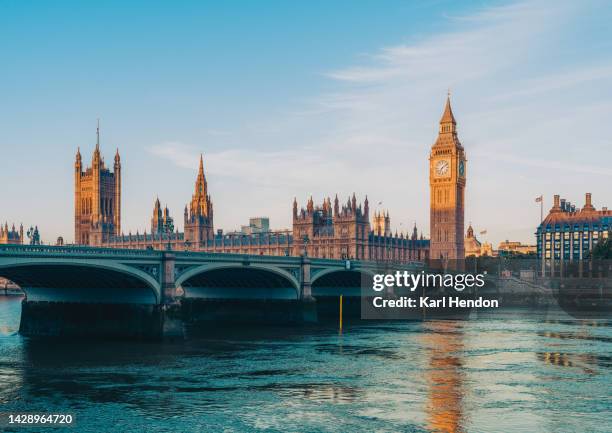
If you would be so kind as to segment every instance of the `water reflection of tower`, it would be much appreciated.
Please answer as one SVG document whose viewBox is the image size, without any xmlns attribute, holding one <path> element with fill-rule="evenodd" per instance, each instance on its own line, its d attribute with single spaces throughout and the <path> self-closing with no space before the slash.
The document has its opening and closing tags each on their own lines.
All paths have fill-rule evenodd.
<svg viewBox="0 0 612 433">
<path fill-rule="evenodd" d="M 463 334 L 461 323 L 449 321 L 439 321 L 437 322 L 426 322 L 424 344 L 428 355 L 429 365 L 427 380 L 429 387 L 428 398 L 426 410 L 428 415 L 428 429 L 435 432 L 464 432 L 462 407 L 463 397 L 463 374 L 462 370 L 463 360 L 461 356 L 463 349 Z"/>
</svg>

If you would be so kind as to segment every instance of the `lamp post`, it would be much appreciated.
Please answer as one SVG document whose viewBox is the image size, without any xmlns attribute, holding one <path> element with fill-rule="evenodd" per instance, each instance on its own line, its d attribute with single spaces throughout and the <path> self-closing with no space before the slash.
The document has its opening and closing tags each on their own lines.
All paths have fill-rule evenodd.
<svg viewBox="0 0 612 433">
<path fill-rule="evenodd" d="M 544 240 L 543 219 L 543 196 L 542 194 L 534 200 L 535 202 L 540 204 L 540 209 L 541 219 L 539 229 L 539 235 L 540 239 L 538 239 L 540 247 L 541 272 L 542 278 L 545 276 L 545 245 Z"/>
<path fill-rule="evenodd" d="M 307 234 L 303 236 L 304 250 L 304 257 L 307 257 L 307 246 L 309 242 L 309 238 Z"/>
<path fill-rule="evenodd" d="M 30 227 L 30 228 L 27 232 L 27 236 L 30 240 L 30 245 L 39 245 L 40 243 L 40 237 L 39 232 L 37 226 L 35 227 Z"/>
</svg>

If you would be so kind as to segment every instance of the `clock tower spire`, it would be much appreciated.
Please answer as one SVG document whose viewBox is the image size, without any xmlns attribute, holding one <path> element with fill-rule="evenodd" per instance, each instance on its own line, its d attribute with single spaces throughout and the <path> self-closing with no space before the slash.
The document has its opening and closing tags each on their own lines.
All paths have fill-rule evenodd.
<svg viewBox="0 0 612 433">
<path fill-rule="evenodd" d="M 430 167 L 430 259 L 437 260 L 461 260 L 465 259 L 464 244 L 464 217 L 466 174 L 466 159 L 464 149 L 457 136 L 456 123 L 452 110 L 449 93 L 441 120 L 437 139 L 431 149 L 429 161 Z"/>
</svg>

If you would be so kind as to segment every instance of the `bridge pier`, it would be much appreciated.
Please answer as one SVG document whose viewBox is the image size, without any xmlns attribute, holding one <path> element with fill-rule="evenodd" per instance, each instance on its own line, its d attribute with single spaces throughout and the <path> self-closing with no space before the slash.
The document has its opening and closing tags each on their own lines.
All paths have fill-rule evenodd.
<svg viewBox="0 0 612 433">
<path fill-rule="evenodd" d="M 318 320 L 316 300 L 312 295 L 311 274 L 311 263 L 309 258 L 305 255 L 301 257 L 300 297 L 303 323 L 316 323 Z"/>
<path fill-rule="evenodd" d="M 151 304 L 120 304 L 82 303 L 31 301 L 24 299 L 22 303 L 22 308 L 19 332 L 24 336 L 90 337 L 102 337 L 128 339 L 184 338 L 184 322 L 180 303 L 155 305 Z"/>
<path fill-rule="evenodd" d="M 161 279 L 161 296 L 160 305 L 162 323 L 160 333 L 163 338 L 184 338 L 184 324 L 180 301 L 177 295 L 177 288 L 175 282 L 175 275 L 176 255 L 171 252 L 165 252 L 162 254 Z"/>
</svg>

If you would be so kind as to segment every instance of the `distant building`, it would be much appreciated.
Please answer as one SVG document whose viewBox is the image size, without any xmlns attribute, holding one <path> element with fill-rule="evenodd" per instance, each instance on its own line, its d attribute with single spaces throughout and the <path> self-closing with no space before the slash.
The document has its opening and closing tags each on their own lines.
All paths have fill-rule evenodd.
<svg viewBox="0 0 612 433">
<path fill-rule="evenodd" d="M 536 254 L 537 250 L 537 246 L 524 244 L 520 242 L 514 241 L 509 241 L 507 240 L 499 243 L 497 254 L 500 256 L 506 256 L 516 254 L 522 254 L 527 255 L 532 254 Z"/>
<path fill-rule="evenodd" d="M 430 231 L 431 243 L 429 256 L 434 260 L 461 260 L 465 258 L 464 229 L 465 194 L 467 174 L 467 161 L 464 148 L 458 138 L 456 121 L 452 111 L 449 95 L 440 123 L 438 137 L 431 149 L 430 156 Z"/>
<path fill-rule="evenodd" d="M 198 172 L 195 184 L 195 190 L 190 203 L 184 210 L 184 237 L 189 249 L 200 250 L 204 250 L 210 241 L 214 240 L 213 217 L 213 204 L 210 196 L 208 192 L 208 187 L 203 165 L 203 158 L 201 154 Z"/>
<path fill-rule="evenodd" d="M 248 235 L 260 233 L 265 233 L 270 231 L 270 223 L 268 217 L 254 217 L 249 219 L 249 226 L 241 226 L 241 233 Z"/>
<path fill-rule="evenodd" d="M 385 215 L 385 212 L 375 212 L 373 220 L 373 230 L 375 235 L 380 236 L 391 236 L 391 229 L 390 218 L 388 210 L 387 210 Z"/>
<path fill-rule="evenodd" d="M 471 223 L 468 227 L 466 235 L 464 240 L 465 250 L 465 257 L 476 257 L 487 256 L 491 257 L 495 255 L 491 243 L 482 243 L 475 237 L 473 228 L 472 228 Z"/>
<path fill-rule="evenodd" d="M 75 161 L 75 244 L 100 245 L 112 237 L 120 234 L 121 208 L 121 166 L 118 148 L 115 154 L 113 172 L 108 169 L 100 152 L 99 126 L 98 124 L 96 145 L 92 158 L 91 167 L 84 167 L 82 161 L 80 150 L 77 150 Z"/>
<path fill-rule="evenodd" d="M 293 255 L 301 255 L 305 250 L 310 257 L 406 262 L 427 260 L 429 251 L 429 240 L 419 239 L 415 227 L 412 236 L 396 233 L 392 234 L 389 224 L 390 220 L 388 213 L 382 219 L 379 214 L 377 230 L 371 230 L 369 218 L 369 202 L 367 196 L 363 203 L 358 203 L 354 193 L 343 206 L 336 195 L 332 206 L 331 198 L 324 199 L 321 205 L 315 206 L 312 196 L 308 201 L 305 208 L 298 209 L 297 200 L 293 204 Z"/>
<path fill-rule="evenodd" d="M 599 240 L 608 238 L 610 229 L 612 225 L 612 212 L 605 207 L 598 211 L 593 205 L 590 192 L 586 194 L 584 206 L 580 209 L 564 199 L 560 199 L 560 195 L 555 195 L 553 206 L 544 220 L 538 228 L 536 233 L 538 258 L 561 260 L 581 260 L 587 257 L 589 253 Z"/>
<path fill-rule="evenodd" d="M 431 241 L 418 234 L 416 225 L 411 233 L 392 233 L 389 211 L 374 213 L 372 221 L 367 196 L 359 204 L 354 193 L 344 202 L 328 197 L 315 207 L 312 196 L 300 210 L 295 198 L 292 209 L 292 226 L 285 230 L 271 231 L 268 218 L 254 218 L 238 232 L 225 233 L 214 229 L 213 204 L 208 189 L 202 156 L 191 202 L 184 208 L 184 232 L 177 230 L 167 208 L 162 210 L 159 200 L 155 201 L 150 233 L 124 234 L 121 230 L 121 165 L 118 150 L 115 155 L 113 171 L 108 170 L 100 153 L 99 130 L 90 168 L 84 168 L 79 150 L 77 151 L 75 165 L 75 244 L 115 248 L 203 251 L 221 253 L 290 256 L 306 255 L 317 258 L 367 260 L 405 263 L 414 261 L 441 260 L 460 260 L 465 257 L 464 228 L 465 192 L 467 172 L 465 151 L 458 138 L 456 121 L 448 97 L 440 120 L 438 136 L 429 154 L 430 206 L 430 227 Z M 481 255 L 489 247 L 480 244 Z"/>
<path fill-rule="evenodd" d="M 391 233 L 389 212 L 376 214 L 373 222 L 375 229 L 371 229 L 368 198 L 358 205 L 355 193 L 341 206 L 337 195 L 333 203 L 329 197 L 323 200 L 322 206 L 315 206 L 312 197 L 308 201 L 306 207 L 298 210 L 297 199 L 293 204 L 293 224 L 289 230 L 271 231 L 268 217 L 250 218 L 248 226 L 243 226 L 241 231 L 225 233 L 221 230 L 214 231 L 213 218 L 213 204 L 210 196 L 201 157 L 193 196 L 184 213 L 184 232 L 178 232 L 167 208 L 162 209 L 158 198 L 154 204 L 150 233 L 115 234 L 120 226 L 118 219 L 120 194 L 120 164 L 118 153 L 115 158 L 115 170 L 113 174 L 106 169 L 100 155 L 99 144 L 96 144 L 92 166 L 83 171 L 79 151 L 76 160 L 75 224 L 76 244 L 116 248 L 205 251 L 210 252 L 286 256 L 298 256 L 305 253 L 310 257 L 408 262 L 428 260 L 429 240 L 419 236 L 415 225 L 412 235 Z"/>
<path fill-rule="evenodd" d="M 359 259 L 406 262 L 413 261 L 423 261 L 428 258 L 429 240 L 419 236 L 415 225 L 412 235 L 391 233 L 389 212 L 379 219 L 380 233 L 371 230 L 368 199 L 359 205 L 354 193 L 342 207 L 337 196 L 333 204 L 328 196 L 321 206 L 315 206 L 313 199 L 309 199 L 305 208 L 298 210 L 297 199 L 293 204 L 293 222 L 291 230 L 270 231 L 269 217 L 250 218 L 248 226 L 243 226 L 241 231 L 225 233 L 221 230 L 213 231 L 213 206 L 208 190 L 201 157 L 192 201 L 185 209 L 185 233 L 171 230 L 174 226 L 167 210 L 161 211 L 159 200 L 155 201 L 150 233 L 111 235 L 103 242 L 93 243 L 90 236 L 88 245 L 116 248 L 144 249 L 148 248 L 262 255 L 297 256 L 305 253 L 312 257 L 344 259 Z"/>
<path fill-rule="evenodd" d="M 23 244 L 24 238 L 24 234 L 23 225 L 20 225 L 18 232 L 13 224 L 10 230 L 6 221 L 4 226 L 0 226 L 0 244 Z"/>
<path fill-rule="evenodd" d="M 162 212 L 160 202 L 158 197 L 154 204 L 153 216 L 151 222 L 151 233 L 153 234 L 170 233 L 174 232 L 174 221 L 169 212 L 167 205 Z"/>
</svg>

